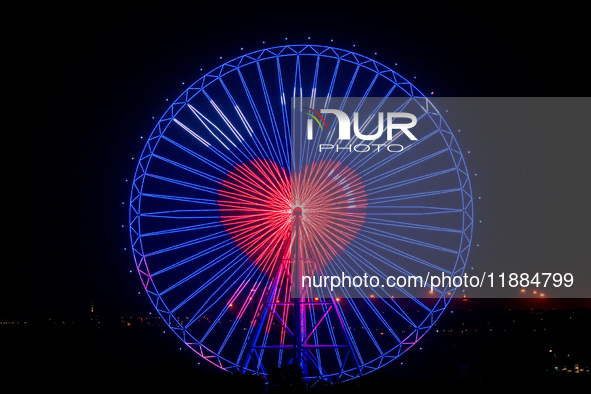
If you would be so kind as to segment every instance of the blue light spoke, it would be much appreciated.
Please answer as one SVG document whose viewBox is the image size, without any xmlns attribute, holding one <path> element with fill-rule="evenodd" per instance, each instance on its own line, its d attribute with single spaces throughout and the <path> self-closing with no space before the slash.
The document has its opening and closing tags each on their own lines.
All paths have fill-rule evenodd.
<svg viewBox="0 0 591 394">
<path fill-rule="evenodd" d="M 184 305 L 195 297 L 209 288 L 208 297 L 201 303 L 199 308 L 187 324 L 186 328 L 190 327 L 196 320 L 200 316 L 206 313 L 212 308 L 218 306 L 222 306 L 218 319 L 227 311 L 228 306 L 226 301 L 230 298 L 225 296 L 232 290 L 232 284 L 239 280 L 253 271 L 253 266 L 245 267 L 248 259 L 242 255 L 238 255 L 233 259 L 226 262 L 215 275 L 209 278 L 197 289 L 175 307 L 177 309 Z M 215 288 L 211 288 L 217 281 L 223 279 L 222 284 L 217 284 Z M 207 332 L 204 337 L 200 339 L 202 343 L 207 335 Z"/>
<path fill-rule="evenodd" d="M 241 321 L 240 317 L 236 317 L 233 322 L 225 337 L 217 351 L 220 355 L 224 350 L 224 349 L 228 342 L 231 338 L 235 331 Z M 253 279 L 255 271 L 251 271 L 245 279 L 245 286 L 243 286 L 238 295 L 234 294 L 233 299 L 237 299 L 240 294 L 244 292 L 249 281 Z M 222 312 L 218 317 L 217 321 L 220 321 L 224 314 Z M 241 358 L 239 354 L 237 361 Z M 224 313 L 227 311 L 227 307 L 224 311 Z M 210 334 L 206 333 L 205 337 Z M 248 303 L 250 301 L 244 301 Z M 212 327 L 214 326 L 212 323 Z"/>
<path fill-rule="evenodd" d="M 447 151 L 444 149 L 437 151 L 408 163 L 401 165 L 395 167 L 375 175 L 374 178 L 368 178 L 366 182 L 367 185 L 370 185 L 374 183 L 378 183 L 383 182 L 384 177 L 390 177 L 393 175 L 398 174 L 402 172 L 417 166 L 437 157 L 445 153 Z"/>
<path fill-rule="evenodd" d="M 454 250 L 437 245 L 427 242 L 417 240 L 412 238 L 399 235 L 392 232 L 388 232 L 366 226 L 364 226 L 361 231 L 369 236 L 377 236 L 412 244 L 419 246 L 421 246 L 440 251 L 453 254 L 457 254 L 457 250 Z"/>
<path fill-rule="evenodd" d="M 155 179 L 165 182 L 188 188 L 207 193 L 217 196 L 218 190 L 210 187 L 202 186 L 192 182 L 183 181 L 160 175 L 153 174 L 147 173 L 146 176 Z"/>
<path fill-rule="evenodd" d="M 229 150 L 228 146 L 224 143 L 212 129 L 213 128 L 220 134 L 224 137 L 225 140 L 231 144 L 235 149 L 236 146 L 215 124 L 202 114 L 195 108 L 192 105 L 188 104 L 188 107 L 195 116 L 200 122 L 221 145 L 225 148 Z M 204 90 L 204 95 L 209 98 L 207 95 Z"/>
<path fill-rule="evenodd" d="M 249 139 L 248 140 L 239 133 L 244 148 L 248 153 L 247 157 L 251 159 L 255 159 L 257 157 L 261 157 L 264 153 L 264 149 L 257 138 L 254 138 L 254 131 L 237 102 L 232 93 L 223 80 L 224 79 L 219 79 L 219 83 L 226 95 L 239 118 L 242 123 L 248 134 Z M 255 152 L 248 142 L 254 143 L 257 152 Z"/>
<path fill-rule="evenodd" d="M 280 140 L 283 142 L 283 150 L 286 154 L 285 168 L 290 168 L 290 157 L 289 153 L 291 150 L 291 143 L 290 139 L 291 131 L 291 125 L 289 120 L 290 104 L 292 103 L 287 103 L 285 93 L 283 82 L 282 71 L 279 57 L 276 60 L 278 80 L 280 100 L 282 126 L 284 133 Z"/>
<path fill-rule="evenodd" d="M 231 166 L 235 165 L 237 163 L 232 160 L 224 153 L 218 149 L 212 144 L 206 141 L 201 137 L 200 137 L 192 130 L 187 126 L 181 123 L 178 119 L 174 119 L 175 123 L 184 130 L 204 144 L 217 155 L 220 159 L 224 161 Z M 216 136 L 206 125 L 202 118 L 198 118 L 207 130 L 208 129 L 212 135 Z M 216 137 L 216 138 L 220 143 L 229 153 L 233 154 L 223 142 Z"/>
<path fill-rule="evenodd" d="M 245 93 L 246 93 L 251 109 L 256 120 L 259 128 L 259 132 L 262 133 L 267 129 L 263 122 L 262 117 L 254 100 L 251 93 L 246 81 L 239 69 L 237 72 L 240 78 Z M 271 158 L 280 163 L 281 159 L 274 144 L 270 143 L 270 139 L 262 137 L 261 139 L 265 144 L 267 148 L 266 154 L 271 156 Z"/>
<path fill-rule="evenodd" d="M 234 249 L 228 249 L 217 256 L 186 275 L 182 278 L 162 291 L 161 292 L 163 295 L 192 279 L 200 275 L 207 275 L 207 281 L 199 288 L 189 296 L 172 308 L 170 312 L 174 313 L 183 305 L 192 298 L 200 293 L 207 285 L 207 283 L 211 283 L 223 271 L 228 269 L 226 265 L 234 265 L 242 255 Z M 217 266 L 224 267 L 212 275 L 211 273 Z"/>
<path fill-rule="evenodd" d="M 364 243 L 358 241 L 351 244 L 344 252 L 348 257 L 348 261 L 341 258 L 337 259 L 343 267 L 348 267 L 356 271 L 361 268 L 363 272 L 368 272 L 375 271 L 377 264 L 384 267 L 392 269 L 403 275 L 411 276 L 416 274 L 409 271 L 393 261 L 388 259 L 377 251 L 378 248 L 374 246 L 370 239 L 366 238 Z M 444 269 L 417 257 L 393 248 L 390 249 L 388 245 L 382 243 L 378 243 L 380 249 L 392 252 L 410 260 L 417 262 L 420 265 L 435 269 L 437 271 L 444 272 L 451 275 L 451 271 Z M 362 290 L 356 289 L 360 291 L 359 295 L 364 296 Z M 351 262 L 358 265 L 355 267 L 351 266 Z M 398 288 L 399 291 L 405 291 L 404 289 Z M 372 259 L 371 263 L 368 258 Z"/>
<path fill-rule="evenodd" d="M 368 192 L 373 193 L 388 191 L 397 188 L 419 182 L 427 180 L 451 173 L 456 171 L 453 169 L 446 169 L 444 170 L 438 171 L 410 178 L 405 179 L 397 182 L 394 182 L 384 185 L 382 181 L 382 185 L 376 185 L 373 189 L 367 188 Z"/>
<path fill-rule="evenodd" d="M 329 272 L 328 273 L 332 275 L 339 276 L 346 271 L 355 273 L 357 268 L 362 268 L 366 273 L 371 268 L 375 267 L 375 263 L 368 261 L 364 254 L 358 250 L 351 249 L 344 252 L 349 257 L 346 261 L 342 256 L 336 256 L 336 260 L 335 264 L 331 264 L 327 267 Z M 343 287 L 341 290 L 350 298 L 367 298 L 366 290 L 360 289 L 354 289 L 357 293 L 356 295 L 352 295 L 347 287 Z M 391 308 L 392 310 L 409 324 L 414 327 L 416 327 L 416 325 L 412 319 L 400 308 Z M 352 267 L 350 263 L 354 261 L 360 266 L 356 267 Z M 386 295 L 387 299 L 390 300 L 389 295 Z M 340 272 L 338 268 L 341 268 Z"/>
<path fill-rule="evenodd" d="M 386 225 L 392 227 L 396 227 L 414 229 L 433 231 L 455 233 L 460 234 L 463 232 L 459 229 L 435 226 L 425 225 L 409 222 L 397 221 L 388 219 L 380 218 L 375 218 L 368 215 L 365 220 L 365 224 Z M 456 208 L 455 212 L 462 212 L 462 210 Z M 419 213 L 416 214 L 419 215 Z"/>
<path fill-rule="evenodd" d="M 174 119 L 174 122 L 187 132 L 193 137 L 206 146 L 210 146 L 210 143 L 196 133 L 177 119 Z"/>
<path fill-rule="evenodd" d="M 215 212 L 218 210 L 210 209 L 200 209 L 195 210 L 191 209 L 177 209 L 173 210 L 168 210 L 142 213 L 138 216 L 145 217 L 167 219 L 174 219 L 189 220 L 211 218 L 219 219 L 219 215 L 208 217 L 203 216 L 203 212 Z M 222 226 L 218 219 L 214 221 L 199 225 L 191 226 L 189 227 L 202 228 L 206 228 L 218 226 Z M 194 203 L 202 203 L 216 205 L 216 201 L 210 200 L 199 199 Z M 149 234 L 144 232 L 143 236 L 147 236 Z M 144 195 L 148 198 L 152 196 Z"/>
<path fill-rule="evenodd" d="M 155 199 L 175 201 L 180 202 L 192 203 L 202 205 L 215 205 L 214 200 L 193 197 L 189 197 L 173 195 L 168 195 L 148 193 L 143 193 L 142 197 Z M 192 211 L 196 212 L 212 212 L 211 207 L 206 209 L 196 209 Z M 220 217 L 217 215 L 213 217 Z M 149 212 L 147 215 L 149 216 Z"/>
<path fill-rule="evenodd" d="M 391 335 L 399 342 L 401 341 L 398 335 L 392 327 L 384 317 L 382 313 L 376 307 L 372 302 L 367 302 L 367 304 L 374 314 L 379 320 Z M 415 325 L 409 317 L 404 313 L 399 310 L 394 310 L 396 313 L 412 325 Z M 339 275 L 339 273 L 335 271 L 333 274 Z M 369 300 L 365 294 L 363 298 Z M 386 298 L 389 300 L 391 298 Z"/>
<path fill-rule="evenodd" d="M 159 270 L 151 274 L 153 278 L 165 272 L 172 270 L 181 266 L 189 262 L 195 261 L 197 259 L 207 255 L 217 250 L 222 247 L 231 246 L 233 243 L 233 241 L 229 239 L 224 241 L 223 241 L 216 245 L 205 249 L 186 258 L 176 263 L 172 263 L 166 267 Z M 149 257 L 146 253 L 145 257 Z"/>
<path fill-rule="evenodd" d="M 259 64 L 257 64 L 257 68 L 260 82 L 262 87 L 263 95 L 268 117 L 271 123 L 271 129 L 273 132 L 273 137 L 276 146 L 281 146 L 281 137 L 273 109 L 270 100 L 270 96 L 266 86 L 264 74 Z M 287 156 L 287 152 L 279 148 L 278 153 L 280 158 L 280 162 L 284 167 L 289 167 L 289 159 Z"/>
<path fill-rule="evenodd" d="M 150 257 L 156 255 L 173 251 L 191 246 L 197 245 L 201 243 L 205 243 L 220 238 L 228 237 L 225 231 L 218 231 L 220 232 L 213 233 L 206 236 L 195 238 L 197 239 L 176 244 L 173 246 L 168 247 L 156 250 L 152 252 L 144 254 L 146 257 Z M 166 234 L 166 232 L 161 232 L 160 236 Z"/>
<path fill-rule="evenodd" d="M 435 206 L 413 205 L 381 205 L 378 207 L 368 207 L 368 217 L 379 213 L 380 217 L 391 216 L 414 216 L 447 214 L 462 213 L 465 211 L 460 208 L 441 207 Z M 394 212 L 398 210 L 400 212 Z"/>
<path fill-rule="evenodd" d="M 380 197 L 375 197 L 371 199 L 371 203 L 375 203 L 390 202 L 406 200 L 432 196 L 451 193 L 461 192 L 461 188 L 455 188 L 451 189 L 436 190 L 427 192 L 415 193 L 410 193 L 392 196 Z"/>
<path fill-rule="evenodd" d="M 217 222 L 212 222 L 196 225 L 186 226 L 163 230 L 150 232 L 146 232 L 142 234 L 142 238 L 153 236 L 159 236 L 168 234 L 172 234 L 199 230 L 217 228 L 223 228 L 223 225 L 216 221 Z"/>
<path fill-rule="evenodd" d="M 211 174 L 201 171 L 190 166 L 184 165 L 178 162 L 154 153 L 153 158 L 158 159 L 166 163 L 170 164 L 176 168 L 180 169 L 187 172 L 204 178 L 216 182 L 220 182 L 220 179 L 211 175 Z"/>
<path fill-rule="evenodd" d="M 386 158 L 376 163 L 370 165 L 360 166 L 351 167 L 359 171 L 359 175 L 364 177 L 369 182 L 373 181 L 368 174 L 374 173 L 374 176 L 377 180 L 381 176 L 385 166 L 387 172 L 396 169 L 401 166 L 394 164 L 405 159 L 407 157 L 404 155 L 414 149 L 417 149 L 421 144 L 426 142 L 438 134 L 437 129 L 408 146 L 402 151 L 396 154 L 386 156 Z M 402 166 L 409 166 L 406 164 Z"/>
<path fill-rule="evenodd" d="M 410 253 L 401 250 L 390 245 L 377 240 L 375 238 L 368 236 L 363 233 L 359 233 L 359 238 L 367 242 L 377 249 L 377 248 L 396 254 L 400 256 L 408 259 L 420 264 L 420 265 L 434 269 L 438 271 L 444 272 L 451 275 L 451 271 L 445 269 L 433 263 L 429 262 Z M 354 244 L 357 245 L 357 243 Z"/>
<path fill-rule="evenodd" d="M 364 330 L 365 335 L 367 335 L 371 341 L 371 342 L 375 348 L 380 353 L 378 354 L 383 354 L 383 351 L 379 345 L 375 337 L 372 332 L 371 328 L 361 312 L 355 303 L 350 303 L 349 305 L 354 312 L 357 318 Z M 369 303 L 369 298 L 360 298 L 367 304 Z M 360 361 L 364 361 L 360 353 L 358 353 L 358 358 L 359 356 Z"/>
<path fill-rule="evenodd" d="M 166 136 L 162 136 L 162 140 L 166 141 L 172 145 L 178 148 L 184 152 L 187 153 L 194 158 L 198 159 L 209 167 L 215 170 L 220 173 L 225 174 L 226 170 L 224 167 L 212 161 L 197 153 L 193 150 L 177 142 Z"/>
</svg>

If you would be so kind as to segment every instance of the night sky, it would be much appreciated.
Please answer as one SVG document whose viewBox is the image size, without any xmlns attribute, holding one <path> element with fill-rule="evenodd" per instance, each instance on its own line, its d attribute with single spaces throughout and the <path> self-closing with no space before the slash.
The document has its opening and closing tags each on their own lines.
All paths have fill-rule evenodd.
<svg viewBox="0 0 591 394">
<path fill-rule="evenodd" d="M 16 17 L 18 22 L 5 37 L 5 91 L 4 130 L 4 194 L 9 197 L 3 208 L 8 217 L 2 273 L 0 277 L 0 317 L 27 317 L 48 313 L 85 313 L 92 303 L 104 314 L 143 313 L 151 308 L 145 294 L 137 295 L 141 287 L 129 249 L 127 221 L 130 180 L 143 145 L 140 136 L 147 137 L 164 110 L 187 86 L 221 62 L 267 46 L 303 43 L 329 45 L 357 51 L 394 68 L 425 93 L 433 91 L 435 96 L 588 96 L 591 86 L 586 59 L 588 35 L 579 9 L 521 10 L 500 6 L 498 2 L 427 6 L 387 5 L 381 3 L 355 10 L 304 3 L 267 8 L 249 3 L 234 8 L 165 3 L 159 6 L 142 4 L 107 6 L 100 3 L 78 7 L 46 5 Z M 569 133 L 503 141 L 496 136 L 467 136 L 458 140 L 461 147 L 473 149 L 466 165 L 480 175 L 473 183 L 474 194 L 485 197 L 476 207 L 476 214 L 489 220 L 475 231 L 474 239 L 487 247 L 472 254 L 474 259 L 490 254 L 501 255 L 501 245 L 514 256 L 535 258 L 548 253 L 588 261 L 589 183 L 589 133 L 576 130 Z"/>
</svg>

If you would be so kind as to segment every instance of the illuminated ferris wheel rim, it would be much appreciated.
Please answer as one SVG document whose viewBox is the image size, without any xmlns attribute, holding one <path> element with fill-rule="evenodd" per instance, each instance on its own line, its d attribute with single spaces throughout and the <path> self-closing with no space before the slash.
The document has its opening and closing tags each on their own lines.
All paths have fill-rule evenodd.
<svg viewBox="0 0 591 394">
<path fill-rule="evenodd" d="M 135 173 L 130 199 L 130 234 L 137 268 L 145 288 L 154 306 L 166 322 L 172 327 L 175 318 L 160 295 L 154 282 L 144 252 L 139 221 L 141 209 L 141 200 L 146 173 L 161 137 L 180 111 L 192 100 L 212 84 L 239 69 L 268 60 L 297 56 L 315 56 L 319 58 L 328 58 L 349 63 L 378 74 L 394 84 L 410 97 L 425 99 L 424 95 L 407 80 L 389 68 L 367 57 L 349 51 L 326 46 L 312 45 L 288 45 L 263 49 L 246 54 L 222 64 L 200 78 L 180 95 L 170 106 L 158 122 L 145 145 Z M 459 182 L 462 186 L 462 203 L 468 218 L 464 223 L 462 240 L 457 260 L 465 267 L 468 255 L 472 233 L 471 219 L 473 215 L 470 182 L 463 158 L 452 133 L 448 132 L 450 137 L 445 139 L 448 149 L 459 152 L 459 159 L 452 155 L 458 172 Z M 416 329 L 405 339 L 396 346 L 375 359 L 367 362 L 367 365 L 377 362 L 378 367 L 395 359 L 419 340 L 442 313 L 450 299 L 442 294 L 436 305 Z M 220 355 L 203 344 L 196 341 L 190 347 L 207 360 L 224 369 L 233 369 L 235 362 Z M 188 345 L 187 335 L 184 330 L 172 329 Z M 256 374 L 256 370 L 245 368 Z M 367 371 L 376 369 L 372 367 Z"/>
<path fill-rule="evenodd" d="M 192 98 L 212 83 L 232 72 L 243 67 L 266 60 L 284 57 L 299 56 L 313 56 L 330 58 L 358 65 L 370 71 L 378 73 L 398 86 L 408 85 L 408 92 L 401 88 L 409 97 L 416 97 L 427 98 L 424 94 L 405 78 L 387 66 L 364 55 L 351 51 L 323 45 L 305 44 L 293 44 L 295 45 L 276 46 L 257 50 L 240 56 L 218 66 L 198 79 L 177 98 L 160 119 L 158 123 L 164 122 L 166 128 L 173 119 L 175 114 L 179 112 Z M 152 134 L 158 130 L 155 129 Z"/>
</svg>

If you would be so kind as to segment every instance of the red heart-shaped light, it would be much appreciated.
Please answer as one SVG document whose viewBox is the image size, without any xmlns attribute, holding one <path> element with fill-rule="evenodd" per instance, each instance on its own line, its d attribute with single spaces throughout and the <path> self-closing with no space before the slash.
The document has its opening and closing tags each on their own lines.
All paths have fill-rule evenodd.
<svg viewBox="0 0 591 394">
<path fill-rule="evenodd" d="M 364 222 L 367 203 L 367 195 L 360 177 L 350 168 L 336 161 L 325 160 L 312 163 L 291 176 L 288 170 L 269 160 L 257 159 L 235 166 L 221 183 L 218 204 L 221 222 L 238 246 L 259 266 L 268 273 L 284 259 L 289 259 L 295 219 L 294 210 L 301 212 L 300 244 L 303 258 L 312 259 L 321 267 L 331 260 L 351 242 Z"/>
</svg>

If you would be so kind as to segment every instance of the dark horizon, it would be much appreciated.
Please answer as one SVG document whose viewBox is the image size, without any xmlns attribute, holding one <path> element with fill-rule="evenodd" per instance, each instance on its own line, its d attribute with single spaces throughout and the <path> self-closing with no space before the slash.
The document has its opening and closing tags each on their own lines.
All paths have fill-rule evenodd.
<svg viewBox="0 0 591 394">
<path fill-rule="evenodd" d="M 591 299 L 575 298 L 554 298 L 531 297 L 509 298 L 467 298 L 455 297 L 449 304 L 448 309 L 495 311 L 526 311 L 530 310 L 549 311 L 553 310 L 566 311 L 591 309 Z M 77 318 L 89 316 L 92 307 L 93 314 L 116 320 L 121 316 L 150 316 L 157 317 L 158 313 L 147 299 L 146 304 L 139 308 L 115 308 L 110 304 L 96 303 L 92 297 L 86 305 L 81 301 L 82 308 L 70 309 L 56 308 L 52 309 L 32 308 L 26 312 L 22 310 L 12 314 L 6 310 L 0 311 L 0 320 L 29 321 L 39 321 L 49 317 L 64 317 Z M 406 301 L 411 304 L 411 300 L 399 300 L 403 305 Z"/>
<path fill-rule="evenodd" d="M 426 387 L 445 386 L 471 388 L 502 385 L 510 383 L 533 389 L 585 383 L 591 381 L 591 342 L 586 340 L 591 319 L 591 310 L 587 301 L 585 308 L 553 309 L 536 308 L 543 299 L 517 301 L 519 308 L 508 310 L 504 301 L 486 299 L 487 308 L 477 308 L 484 300 L 453 301 L 447 312 L 435 324 L 425 338 L 392 363 L 366 376 L 326 388 L 323 392 L 358 392 L 390 385 L 412 387 L 419 382 Z M 195 381 L 221 388 L 238 389 L 242 392 L 262 392 L 262 380 L 254 376 L 229 374 L 211 365 L 184 346 L 157 315 L 109 317 L 90 313 L 74 316 L 47 316 L 35 321 L 6 323 L 6 319 L 0 321 L 0 344 L 4 350 L 4 356 L 11 361 L 8 371 L 12 379 L 23 379 L 33 371 L 40 382 L 70 387 L 85 384 L 92 378 L 96 387 L 106 389 L 112 385 L 140 389 L 164 388 L 173 381 L 179 383 Z"/>
</svg>

